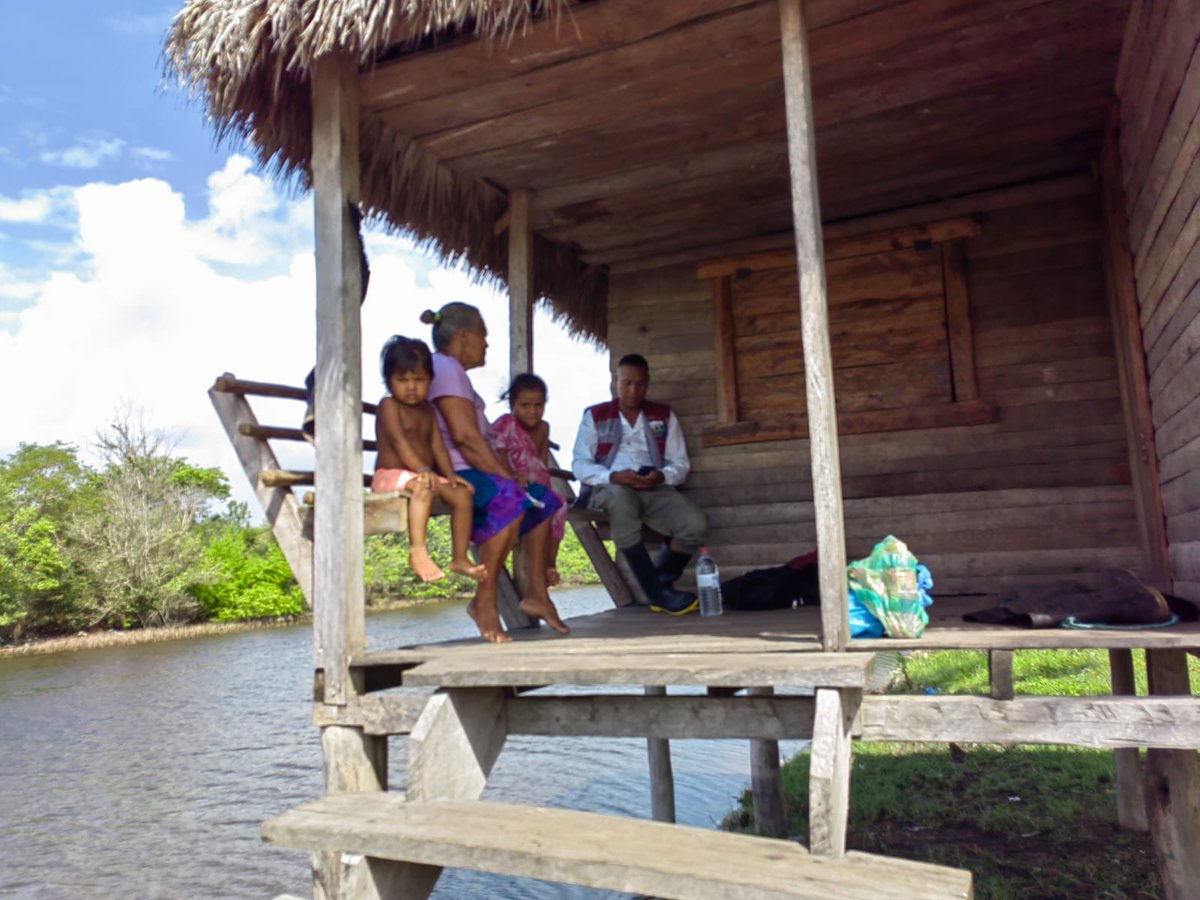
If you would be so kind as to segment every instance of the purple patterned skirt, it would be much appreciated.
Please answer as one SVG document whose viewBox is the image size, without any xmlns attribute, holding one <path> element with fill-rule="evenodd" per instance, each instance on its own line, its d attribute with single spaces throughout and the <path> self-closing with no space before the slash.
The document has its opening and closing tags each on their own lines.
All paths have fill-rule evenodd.
<svg viewBox="0 0 1200 900">
<path fill-rule="evenodd" d="M 458 475 L 470 482 L 474 489 L 471 543 L 478 545 L 483 544 L 523 515 L 519 531 L 521 535 L 553 516 L 562 504 L 561 499 L 552 491 L 539 484 L 530 483 L 527 494 L 518 481 L 468 468 L 456 471 Z"/>
</svg>

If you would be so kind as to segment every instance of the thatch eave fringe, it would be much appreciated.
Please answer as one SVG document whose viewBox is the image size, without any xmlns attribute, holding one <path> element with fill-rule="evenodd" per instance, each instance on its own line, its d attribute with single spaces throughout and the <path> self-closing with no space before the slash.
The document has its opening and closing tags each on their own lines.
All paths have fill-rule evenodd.
<svg viewBox="0 0 1200 900">
<path fill-rule="evenodd" d="M 528 28 L 534 19 L 567 13 L 571 0 L 255 0 L 191 0 L 173 21 L 164 49 L 166 74 L 202 103 L 219 141 L 238 136 L 254 147 L 265 170 L 279 178 L 298 177 L 305 186 L 311 185 L 311 66 L 320 55 L 336 51 L 351 53 L 366 67 L 382 54 L 450 30 L 473 33 L 489 40 L 507 38 Z M 506 195 L 491 184 L 455 173 L 430 153 L 366 113 L 360 121 L 360 176 L 362 199 L 367 214 L 394 230 L 405 232 L 450 265 L 465 263 L 481 281 L 502 285 L 507 275 L 507 233 L 497 237 L 492 228 L 507 206 Z M 584 265 L 574 249 L 538 238 L 535 247 L 534 292 L 549 301 L 555 318 L 575 335 L 601 342 L 606 335 L 606 272 Z"/>
</svg>

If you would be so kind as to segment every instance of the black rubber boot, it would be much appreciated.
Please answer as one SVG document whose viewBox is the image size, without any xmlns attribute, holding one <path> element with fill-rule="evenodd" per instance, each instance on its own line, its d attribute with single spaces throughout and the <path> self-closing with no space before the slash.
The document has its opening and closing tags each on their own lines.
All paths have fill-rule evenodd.
<svg viewBox="0 0 1200 900">
<path fill-rule="evenodd" d="M 665 587 L 672 587 L 674 583 L 682 574 L 691 558 L 692 554 L 679 553 L 671 549 L 669 539 L 662 544 L 657 556 L 655 563 L 659 581 Z"/>
<path fill-rule="evenodd" d="M 695 595 L 665 587 L 660 583 L 658 574 L 643 543 L 639 543 L 621 551 L 646 595 L 652 611 L 663 612 L 673 615 L 683 615 L 698 610 L 699 602 Z"/>
</svg>

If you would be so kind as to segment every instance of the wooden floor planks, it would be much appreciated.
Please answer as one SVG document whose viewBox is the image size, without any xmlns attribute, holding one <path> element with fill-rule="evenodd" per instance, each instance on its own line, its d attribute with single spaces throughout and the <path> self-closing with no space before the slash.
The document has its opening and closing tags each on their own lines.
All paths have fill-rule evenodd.
<svg viewBox="0 0 1200 900">
<path fill-rule="evenodd" d="M 820 654 L 819 607 L 753 612 L 728 612 L 719 618 L 662 616 L 642 607 L 627 607 L 569 620 L 573 634 L 564 638 L 544 628 L 513 631 L 513 643 L 493 646 L 470 640 L 371 652 L 353 662 L 356 668 L 405 667 L 404 684 L 476 686 L 503 684 L 726 684 L 751 685 L 744 675 L 767 664 L 784 673 L 787 663 L 767 663 L 763 660 L 779 654 Z M 848 650 L 866 653 L 907 649 L 1010 649 L 1165 648 L 1200 650 L 1200 622 L 1180 623 L 1171 627 L 1124 630 L 1027 629 L 1018 627 L 973 625 L 961 619 L 963 613 L 995 606 L 996 597 L 982 595 L 937 599 L 930 609 L 931 622 L 921 639 L 853 639 Z M 634 660 L 644 668 L 622 677 L 620 669 Z M 746 667 L 740 680 L 732 674 L 740 664 Z M 525 677 L 533 681 L 506 680 Z"/>
</svg>

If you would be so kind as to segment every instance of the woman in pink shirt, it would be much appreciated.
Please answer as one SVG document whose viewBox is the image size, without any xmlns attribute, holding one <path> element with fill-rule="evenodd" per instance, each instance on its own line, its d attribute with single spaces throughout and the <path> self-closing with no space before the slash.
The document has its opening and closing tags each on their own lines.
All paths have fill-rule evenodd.
<svg viewBox="0 0 1200 900">
<path fill-rule="evenodd" d="M 497 588 L 500 569 L 519 538 L 530 561 L 521 610 L 535 620 L 544 619 L 556 632 L 569 633 L 548 593 L 546 581 L 551 518 L 562 503 L 556 495 L 539 485 L 522 486 L 493 449 L 491 429 L 485 414 L 486 405 L 474 390 L 466 371 L 484 365 L 487 348 L 487 330 L 477 307 L 457 302 L 445 305 L 437 312 L 426 310 L 420 320 L 432 326 L 433 376 L 427 397 L 437 412 L 439 425 L 456 473 L 471 483 L 475 490 L 472 542 L 478 545 L 487 572 L 467 610 L 485 639 L 492 642 L 510 641 L 501 624 L 497 608 Z"/>
</svg>

